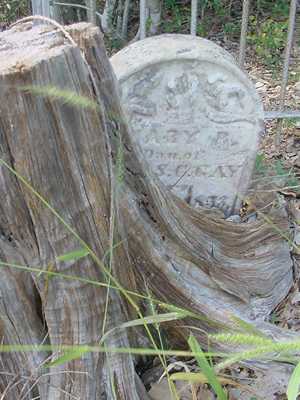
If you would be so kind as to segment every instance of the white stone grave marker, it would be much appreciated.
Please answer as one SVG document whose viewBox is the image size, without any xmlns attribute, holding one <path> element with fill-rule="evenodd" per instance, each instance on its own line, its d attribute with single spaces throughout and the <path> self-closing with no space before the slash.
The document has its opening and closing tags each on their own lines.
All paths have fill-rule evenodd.
<svg viewBox="0 0 300 400">
<path fill-rule="evenodd" d="M 222 209 L 227 217 L 238 210 L 242 199 L 248 189 L 263 128 L 263 109 L 257 93 L 245 73 L 241 71 L 229 53 L 213 43 L 207 40 L 187 35 L 172 35 L 168 34 L 149 38 L 135 43 L 120 51 L 110 59 L 121 88 L 121 98 L 132 132 L 134 141 L 140 145 L 144 156 L 153 170 L 167 187 L 194 206 L 216 207 Z"/>
</svg>

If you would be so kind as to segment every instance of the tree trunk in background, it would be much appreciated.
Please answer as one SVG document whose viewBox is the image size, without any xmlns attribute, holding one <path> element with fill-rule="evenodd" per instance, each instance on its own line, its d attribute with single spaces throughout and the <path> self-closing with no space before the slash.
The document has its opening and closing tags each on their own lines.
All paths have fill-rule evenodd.
<svg viewBox="0 0 300 400">
<path fill-rule="evenodd" d="M 162 2 L 159 0 L 149 0 L 147 1 L 147 5 L 149 12 L 150 24 L 149 28 L 149 32 L 150 36 L 154 35 L 158 33 L 161 21 L 161 14 Z"/>
<path fill-rule="evenodd" d="M 239 65 L 243 70 L 244 68 L 245 59 L 246 51 L 247 33 L 248 29 L 249 17 L 250 6 L 251 0 L 243 0 L 242 22 L 240 38 L 239 59 Z"/>
<path fill-rule="evenodd" d="M 31 0 L 32 10 L 33 15 L 41 15 L 46 17 L 50 17 L 50 1 L 48 0 Z"/>
<path fill-rule="evenodd" d="M 131 140 L 120 105 L 115 81 L 99 30 L 88 24 L 79 24 L 68 29 L 79 47 L 72 46 L 60 31 L 50 35 L 48 26 L 19 25 L 1 34 L 0 63 L 0 157 L 28 181 L 105 263 L 109 263 L 108 250 L 115 244 L 110 264 L 114 278 L 125 288 L 147 295 L 147 289 L 159 300 L 187 309 L 206 319 L 202 320 L 189 318 L 182 323 L 170 324 L 169 337 L 176 345 L 189 334 L 188 324 L 202 329 L 194 332 L 205 346 L 207 340 L 205 332 L 214 332 L 218 325 L 232 326 L 231 314 L 253 324 L 275 338 L 287 337 L 286 332 L 262 321 L 286 295 L 294 280 L 288 244 L 282 238 L 277 229 L 288 232 L 287 217 L 274 208 L 270 217 L 277 228 L 262 221 L 249 224 L 233 224 L 220 219 L 213 211 L 202 209 L 195 210 L 166 190 L 150 172 Z M 0 283 L 1 336 L 4 343 L 98 344 L 103 332 L 136 317 L 136 311 L 118 291 L 94 286 L 82 282 L 24 272 L 3 267 Z M 54 262 L 55 258 L 80 247 L 80 243 L 20 180 L 2 164 L 0 171 L 0 254 L 2 262 L 33 266 L 104 282 L 109 279 L 90 256 L 74 262 Z M 146 399 L 147 395 L 134 370 L 134 359 L 128 355 L 86 354 L 79 359 L 50 369 L 50 374 L 43 376 L 40 367 L 48 354 L 17 352 L 1 357 L 2 368 L 13 375 L 0 375 L 1 390 L 10 387 L 6 399 L 17 399 L 21 392 L 32 400 L 39 392 L 42 399 L 53 400 L 74 398 L 85 399 L 112 399 L 114 389 L 118 399 Z M 76 92 L 98 102 L 99 110 L 72 107 L 53 97 L 41 97 L 20 89 L 24 85 L 50 85 Z M 116 333 L 104 342 L 108 347 L 125 347 L 138 345 L 131 330 Z M 102 326 L 108 299 L 106 324 Z M 16 376 L 28 376 L 16 384 Z"/>
<path fill-rule="evenodd" d="M 90 22 L 94 25 L 96 25 L 96 0 L 89 0 L 85 2 L 88 8 L 87 15 L 89 23 Z"/>
<path fill-rule="evenodd" d="M 113 15 L 116 5 L 116 0 L 106 0 L 104 8 L 101 19 L 101 27 L 103 31 L 104 32 L 110 34 L 113 32 Z"/>
</svg>

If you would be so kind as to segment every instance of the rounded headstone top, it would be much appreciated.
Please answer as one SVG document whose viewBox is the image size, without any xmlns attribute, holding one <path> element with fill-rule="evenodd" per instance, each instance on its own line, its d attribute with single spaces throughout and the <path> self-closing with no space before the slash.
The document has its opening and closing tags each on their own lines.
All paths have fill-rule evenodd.
<svg viewBox="0 0 300 400">
<path fill-rule="evenodd" d="M 237 211 L 249 185 L 263 126 L 263 107 L 253 85 L 247 76 L 238 66 L 231 55 L 219 46 L 207 40 L 187 35 L 168 34 L 149 38 L 135 43 L 120 51 L 110 59 L 121 88 L 121 98 L 131 129 L 133 141 L 141 146 L 143 155 L 149 165 L 166 186 L 193 206 L 217 207 L 223 210 L 226 216 Z"/>
<path fill-rule="evenodd" d="M 199 60 L 208 61 L 223 65 L 225 69 L 227 64 L 230 69 L 235 67 L 238 74 L 240 75 L 241 79 L 245 78 L 245 82 L 249 84 L 249 79 L 239 67 L 230 53 L 214 43 L 206 39 L 189 35 L 179 34 L 165 34 L 157 36 L 153 36 L 129 45 L 112 56 L 110 60 L 113 65 L 114 70 L 120 82 L 149 65 L 176 60 Z"/>
</svg>

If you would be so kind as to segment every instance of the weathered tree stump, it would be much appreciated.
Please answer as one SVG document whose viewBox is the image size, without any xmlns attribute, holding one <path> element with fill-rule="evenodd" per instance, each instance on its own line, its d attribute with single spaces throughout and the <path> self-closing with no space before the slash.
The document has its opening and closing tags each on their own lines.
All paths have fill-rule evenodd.
<svg viewBox="0 0 300 400">
<path fill-rule="evenodd" d="M 98 29 L 88 24 L 79 24 L 68 29 L 79 47 L 72 45 L 63 33 L 46 26 L 19 25 L 0 35 L 0 158 L 26 180 L 59 214 L 104 263 L 111 265 L 113 277 L 125 288 L 147 295 L 148 289 L 156 299 L 193 311 L 206 319 L 184 321 L 184 325 L 199 327 L 205 332 L 215 331 L 216 324 L 231 326 L 231 313 L 252 323 L 275 338 L 285 337 L 285 332 L 264 322 L 264 318 L 287 294 L 292 284 L 293 274 L 288 245 L 277 230 L 288 231 L 287 218 L 274 210 L 273 222 L 276 228 L 263 220 L 249 224 L 235 224 L 224 221 L 211 211 L 191 208 L 164 188 L 136 156 L 137 149 L 132 144 L 120 106 L 116 84 Z M 97 344 L 101 340 L 107 297 L 108 301 L 105 331 L 135 316 L 136 311 L 119 291 L 98 287 L 81 282 L 3 267 L 0 283 L 1 341 L 12 344 Z M 6 399 L 31 399 L 39 395 L 41 399 L 111 399 L 115 390 L 118 399 L 146 399 L 147 395 L 134 370 L 134 359 L 128 355 L 89 353 L 43 374 L 41 366 L 50 354 L 35 352 L 30 353 L 14 352 L 1 356 L 1 367 L 8 373 L 0 375 L 0 390 L 7 393 Z M 21 180 L 2 163 L 0 170 L 0 261 L 38 267 L 107 283 L 108 277 L 91 256 L 73 262 L 53 262 L 57 257 L 78 248 L 81 244 Z M 98 102 L 99 109 L 69 106 L 53 96 L 38 96 L 24 87 L 50 85 L 75 92 Z M 136 345 L 134 335 L 129 336 L 126 330 L 107 338 L 106 345 L 112 347 Z M 177 322 L 168 329 L 171 338 L 186 338 L 189 332 Z M 195 331 L 199 340 L 206 344 L 206 335 Z M 111 260 L 112 231 L 115 246 Z M 122 179 L 120 179 L 120 159 L 122 159 Z"/>
</svg>

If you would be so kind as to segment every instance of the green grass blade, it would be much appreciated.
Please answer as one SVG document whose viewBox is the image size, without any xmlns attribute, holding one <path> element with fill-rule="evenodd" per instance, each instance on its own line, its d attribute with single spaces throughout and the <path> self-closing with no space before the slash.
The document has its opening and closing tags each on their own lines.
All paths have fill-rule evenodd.
<svg viewBox="0 0 300 400">
<path fill-rule="evenodd" d="M 76 107 L 87 109 L 91 109 L 96 110 L 100 108 L 97 102 L 85 96 L 80 95 L 73 91 L 66 89 L 61 89 L 57 87 L 49 85 L 41 86 L 35 85 L 31 85 L 33 86 L 27 85 L 29 86 L 19 86 L 18 89 L 25 92 L 44 97 L 48 97 L 54 99 L 59 100 L 65 104 Z"/>
<path fill-rule="evenodd" d="M 236 353 L 232 356 L 228 357 L 228 353 L 226 360 L 220 363 L 215 366 L 215 370 L 219 371 L 230 366 L 235 363 L 242 361 L 254 359 L 274 359 L 274 354 L 271 353 L 283 353 L 299 351 L 300 349 L 300 341 L 298 340 L 287 342 L 273 342 L 272 344 L 263 346 L 255 347 L 254 349 Z M 288 362 L 294 364 L 294 360 L 290 359 Z M 266 355 L 270 354 L 270 356 Z"/>
<path fill-rule="evenodd" d="M 288 400 L 296 400 L 298 396 L 299 392 L 300 378 L 300 361 L 295 368 L 291 376 L 288 384 L 287 393 Z"/>
<path fill-rule="evenodd" d="M 79 347 L 75 347 L 70 351 L 67 352 L 60 357 L 53 361 L 46 364 L 45 363 L 45 367 L 48 367 L 59 366 L 66 363 L 67 362 L 80 358 L 82 355 L 88 352 L 89 352 L 89 346 L 83 346 Z"/>
<path fill-rule="evenodd" d="M 70 261 L 76 261 L 89 255 L 89 251 L 85 248 L 81 248 L 83 249 L 76 250 L 62 255 L 57 257 L 56 260 L 63 262 Z"/>
<path fill-rule="evenodd" d="M 199 355 L 201 358 L 203 353 L 201 354 L 183 350 L 165 350 L 149 348 L 115 347 L 100 346 L 86 345 L 62 345 L 45 344 L 39 345 L 35 344 L 21 345 L 20 344 L 4 345 L 0 344 L 0 353 L 19 352 L 25 352 L 23 353 L 32 352 L 53 352 L 62 351 L 66 353 L 72 352 L 73 350 L 78 349 L 78 351 L 82 350 L 82 352 L 102 353 L 123 354 L 143 355 L 156 356 L 161 355 L 179 357 L 194 357 Z M 224 357 L 227 355 L 224 353 L 205 353 L 213 357 Z"/>
<path fill-rule="evenodd" d="M 273 345 L 274 341 L 271 339 L 256 335 L 251 334 L 239 333 L 222 333 L 218 334 L 215 334 L 209 335 L 209 338 L 218 342 L 220 342 L 230 344 L 240 345 L 257 346 L 255 347 Z"/>
<path fill-rule="evenodd" d="M 150 312 L 152 317 L 155 316 L 156 318 L 156 322 L 154 323 L 154 327 L 156 330 L 158 336 L 159 344 L 161 349 L 164 350 L 165 346 L 162 335 L 160 327 L 160 325 L 157 321 L 157 316 L 159 315 L 157 311 L 157 308 L 152 299 L 151 293 L 147 284 L 145 285 L 148 296 Z M 171 382 L 166 358 L 163 354 L 159 356 L 159 359 L 162 365 L 164 370 L 164 374 L 166 374 L 168 384 L 170 392 L 173 398 L 180 400 L 178 396 L 174 382 Z M 175 315 L 178 315 L 178 312 L 175 312 Z M 170 315 L 174 315 L 173 311 Z M 182 315 L 182 312 L 179 314 Z"/>
<path fill-rule="evenodd" d="M 207 378 L 209 383 L 216 394 L 218 400 L 227 400 L 227 396 L 221 385 L 218 380 L 214 372 L 214 371 L 207 361 L 205 353 L 202 350 L 200 346 L 194 336 L 191 335 L 188 340 L 189 345 L 193 353 L 198 353 L 195 357 L 200 368 L 204 374 Z"/>
<path fill-rule="evenodd" d="M 187 381 L 193 383 L 199 383 L 204 384 L 209 383 L 208 380 L 208 379 L 205 374 L 201 373 L 185 372 L 176 372 L 178 373 L 173 373 L 170 377 L 171 380 L 174 381 L 178 380 L 183 381 Z"/>
<path fill-rule="evenodd" d="M 266 339 L 268 339 L 267 335 L 266 335 L 260 331 L 251 324 L 241 319 L 234 315 L 232 315 L 231 318 L 235 323 L 237 326 L 241 328 L 244 332 L 252 335 L 253 336 L 257 336 L 262 337 Z"/>
<path fill-rule="evenodd" d="M 123 323 L 120 325 L 110 330 L 103 335 L 100 341 L 100 344 L 104 343 L 108 336 L 110 335 L 117 330 L 124 329 L 132 327 L 139 326 L 146 324 L 148 325 L 151 324 L 155 324 L 172 321 L 181 319 L 186 317 L 187 314 L 183 312 L 175 312 L 171 313 L 157 314 L 155 315 L 147 316 L 142 319 L 137 319 Z"/>
<path fill-rule="evenodd" d="M 61 272 L 54 271 L 47 269 L 30 267 L 28 266 L 5 262 L 0 259 L 0 267 L 7 267 L 23 271 L 30 273 L 35 273 L 39 276 L 44 275 L 50 276 L 54 276 L 59 278 L 81 282 L 93 285 L 99 287 L 108 287 L 107 283 L 97 281 L 79 276 L 66 274 Z M 183 309 L 164 303 L 154 298 L 151 298 L 151 301 L 161 308 L 167 310 L 171 312 L 176 312 L 183 313 L 187 316 L 200 320 L 208 321 L 209 320 L 195 314 L 188 310 Z M 139 299 L 149 300 L 148 296 L 129 290 L 123 289 L 128 295 L 133 296 Z M 120 292 L 120 288 L 112 284 L 110 288 Z M 224 328 L 224 326 L 220 326 L 220 328 Z"/>
<path fill-rule="evenodd" d="M 180 398 L 177 392 L 176 386 L 175 386 L 174 382 L 170 381 L 169 380 L 169 385 L 171 392 L 172 395 L 174 400 L 180 400 Z"/>
<path fill-rule="evenodd" d="M 191 383 L 198 383 L 205 384 L 210 383 L 208 380 L 207 376 L 203 373 L 199 372 L 195 373 L 196 372 L 176 372 L 171 375 L 170 378 L 173 381 L 179 380 L 182 381 L 187 381 Z M 218 377 L 218 380 L 223 384 L 235 386 L 240 386 L 237 382 L 229 378 L 225 377 Z"/>
</svg>

